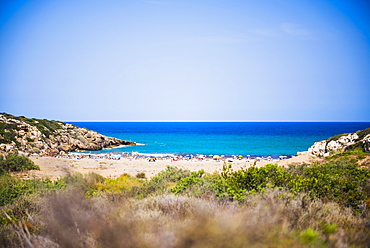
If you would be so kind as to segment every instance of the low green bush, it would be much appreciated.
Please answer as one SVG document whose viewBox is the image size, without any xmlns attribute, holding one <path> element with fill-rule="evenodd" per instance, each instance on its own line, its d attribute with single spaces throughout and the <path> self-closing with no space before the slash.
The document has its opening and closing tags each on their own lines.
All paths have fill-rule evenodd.
<svg viewBox="0 0 370 248">
<path fill-rule="evenodd" d="M 192 173 L 188 170 L 185 170 L 180 168 L 169 166 L 167 166 L 165 170 L 160 172 L 150 180 L 145 182 L 143 186 L 139 192 L 139 198 L 155 195 L 163 194 L 168 193 L 171 191 L 171 187 L 175 186 L 177 182 L 183 178 L 187 178 Z"/>
<path fill-rule="evenodd" d="M 154 177 L 150 180 L 144 183 L 142 188 L 140 192 L 140 198 L 145 197 L 152 195 L 156 195 L 168 193 L 170 188 L 168 183 L 163 177 L 157 176 L 155 177 Z"/>
<path fill-rule="evenodd" d="M 183 192 L 191 187 L 195 185 L 201 185 L 203 181 L 202 178 L 202 177 L 204 174 L 204 170 L 202 170 L 195 172 L 191 172 L 191 174 L 187 177 L 181 178 L 177 183 L 171 190 L 172 193 L 178 194 Z"/>
<path fill-rule="evenodd" d="M 370 128 L 368 128 L 363 130 L 362 130 L 358 132 L 357 131 L 357 135 L 360 137 L 357 139 L 363 139 L 365 136 L 370 134 Z"/>
<path fill-rule="evenodd" d="M 33 161 L 24 156 L 20 156 L 16 154 L 8 154 L 5 159 L 1 154 L 0 157 L 0 168 L 8 172 L 14 172 L 32 170 L 40 170 L 39 166 L 35 165 Z"/>
<path fill-rule="evenodd" d="M 0 176 L 0 206 L 13 202 L 14 200 L 23 195 L 28 195 L 33 193 L 40 192 L 40 190 L 45 187 L 44 186 L 43 182 L 39 180 L 24 180 L 13 177 L 9 175 L 2 175 L 4 176 Z"/>
<path fill-rule="evenodd" d="M 344 206 L 350 207 L 354 210 L 360 212 L 360 206 L 365 200 L 370 198 L 370 171 L 357 165 L 356 159 L 345 158 L 321 164 L 291 166 L 287 168 L 282 167 L 275 164 L 269 164 L 259 168 L 255 167 L 233 171 L 230 166 L 225 165 L 220 177 L 215 184 L 216 192 L 219 197 L 228 197 L 232 199 L 240 200 L 249 194 L 263 191 L 269 188 L 285 189 L 293 193 L 305 192 L 313 198 L 318 198 L 328 201 L 334 201 Z"/>
<path fill-rule="evenodd" d="M 161 178 L 167 182 L 176 182 L 182 178 L 184 178 L 190 176 L 191 172 L 189 170 L 185 170 L 180 168 L 169 166 L 168 167 L 167 165 L 166 170 L 159 172 L 156 177 L 157 177 Z"/>
<path fill-rule="evenodd" d="M 136 178 L 142 179 L 146 179 L 146 176 L 144 172 L 141 172 L 136 174 Z"/>
<path fill-rule="evenodd" d="M 344 158 L 339 160 L 330 162 L 317 166 L 304 165 L 302 169 L 302 173 L 297 175 L 302 182 L 295 190 L 309 193 L 311 196 L 326 200 L 331 200 L 343 205 L 350 207 L 358 211 L 359 210 L 359 206 L 362 202 L 370 197 L 370 172 L 368 169 L 362 168 L 358 165 L 355 159 L 348 158 Z"/>
<path fill-rule="evenodd" d="M 222 184 L 217 186 L 217 194 L 220 196 L 227 196 L 233 199 L 240 199 L 244 197 L 248 192 L 260 192 L 267 188 L 281 188 L 289 186 L 289 182 L 295 177 L 289 171 L 282 167 L 275 164 L 268 164 L 262 167 L 250 167 L 246 169 L 242 169 L 238 171 L 233 171 L 230 165 L 225 164 L 222 171 L 220 181 L 217 183 Z"/>
</svg>

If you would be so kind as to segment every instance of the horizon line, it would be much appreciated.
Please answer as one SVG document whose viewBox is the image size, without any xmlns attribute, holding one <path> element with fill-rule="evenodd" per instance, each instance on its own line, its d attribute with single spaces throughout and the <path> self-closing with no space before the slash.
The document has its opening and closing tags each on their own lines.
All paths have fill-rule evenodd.
<svg viewBox="0 0 370 248">
<path fill-rule="evenodd" d="M 63 120 L 63 122 L 370 122 L 370 120 L 367 121 L 363 120 L 355 120 L 357 121 L 351 120 Z"/>
</svg>

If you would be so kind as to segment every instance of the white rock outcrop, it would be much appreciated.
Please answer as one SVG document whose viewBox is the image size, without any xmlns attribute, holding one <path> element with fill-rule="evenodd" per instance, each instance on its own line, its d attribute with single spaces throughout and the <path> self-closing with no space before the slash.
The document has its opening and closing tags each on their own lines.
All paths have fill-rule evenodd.
<svg viewBox="0 0 370 248">
<path fill-rule="evenodd" d="M 324 157 L 329 156 L 330 153 L 335 152 L 344 151 L 350 147 L 356 145 L 363 148 L 364 151 L 370 151 L 370 133 L 364 137 L 359 136 L 360 132 L 368 130 L 367 129 L 353 133 L 347 134 L 342 135 L 338 137 L 334 136 L 326 140 L 315 142 L 308 150 L 308 154 L 319 157 Z"/>
</svg>

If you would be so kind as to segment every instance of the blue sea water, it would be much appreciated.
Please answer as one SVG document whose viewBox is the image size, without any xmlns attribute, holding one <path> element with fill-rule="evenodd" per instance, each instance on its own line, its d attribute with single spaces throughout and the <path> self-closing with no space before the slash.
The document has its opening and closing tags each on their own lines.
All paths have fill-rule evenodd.
<svg viewBox="0 0 370 248">
<path fill-rule="evenodd" d="M 103 150 L 102 152 L 112 152 L 116 153 L 129 152 L 137 152 L 147 154 L 200 154 L 209 155 L 213 154 L 234 155 L 274 156 L 285 155 L 294 155 L 298 152 L 307 150 L 314 142 L 323 140 L 337 134 L 348 133 L 364 129 L 370 127 L 370 123 L 358 122 L 70 122 L 74 125 L 87 128 L 108 136 L 140 143 L 140 145 L 129 147 L 123 147 Z"/>
</svg>

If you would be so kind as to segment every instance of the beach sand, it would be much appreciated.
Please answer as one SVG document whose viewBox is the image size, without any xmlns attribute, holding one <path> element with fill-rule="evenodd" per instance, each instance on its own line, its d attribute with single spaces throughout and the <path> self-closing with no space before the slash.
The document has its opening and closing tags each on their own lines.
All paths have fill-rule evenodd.
<svg viewBox="0 0 370 248">
<path fill-rule="evenodd" d="M 174 161 L 167 159 L 161 160 L 159 159 L 154 162 L 150 162 L 146 159 L 121 158 L 120 160 L 114 160 L 106 158 L 93 159 L 89 158 L 76 159 L 32 156 L 29 158 L 40 167 L 40 171 L 34 170 L 22 173 L 18 176 L 31 179 L 36 178 L 47 178 L 54 180 L 76 172 L 84 174 L 92 172 L 96 173 L 108 178 L 116 178 L 125 173 L 135 176 L 139 173 L 144 172 L 147 178 L 151 178 L 161 171 L 165 170 L 167 166 L 171 166 L 189 170 L 192 171 L 197 171 L 202 169 L 207 173 L 219 173 L 224 165 L 224 161 L 216 161 L 211 159 L 200 161 L 196 160 L 190 161 L 186 160 Z M 241 168 L 247 168 L 254 165 L 255 166 L 260 167 L 266 164 L 275 163 L 284 166 L 291 164 L 308 163 L 312 162 L 314 159 L 305 154 L 296 156 L 289 159 L 277 160 L 259 160 L 261 161 L 242 159 L 244 160 L 233 160 L 227 163 L 232 165 L 233 170 L 238 170 Z"/>
</svg>

